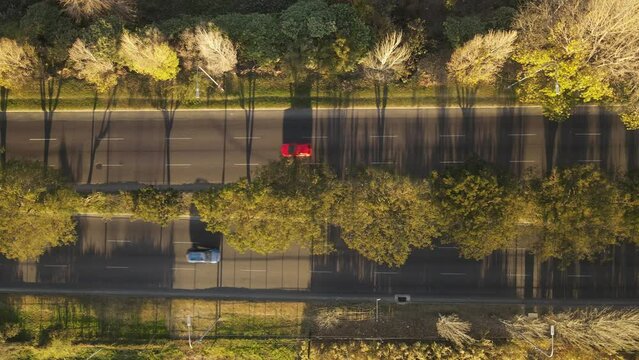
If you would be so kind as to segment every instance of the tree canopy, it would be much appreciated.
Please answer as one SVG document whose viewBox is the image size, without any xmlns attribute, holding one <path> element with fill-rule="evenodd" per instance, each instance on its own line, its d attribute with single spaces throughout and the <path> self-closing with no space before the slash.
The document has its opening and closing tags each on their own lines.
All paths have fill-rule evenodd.
<svg viewBox="0 0 639 360">
<path fill-rule="evenodd" d="M 10 259 L 23 261 L 39 257 L 50 247 L 71 243 L 75 241 L 75 222 L 72 216 L 77 205 L 78 197 L 76 193 L 67 188 L 57 172 L 45 168 L 39 163 L 9 161 L 4 168 L 0 170 L 0 223 L 0 253 Z"/>
<path fill-rule="evenodd" d="M 164 81 L 174 79 L 179 71 L 178 65 L 179 61 L 176 53 L 164 39 L 158 29 L 154 28 L 148 28 L 144 33 L 138 34 L 132 33 L 128 31 L 124 31 L 121 38 L 121 45 L 118 53 L 123 64 L 133 71 L 148 76 L 157 81 Z"/>
<path fill-rule="evenodd" d="M 412 250 L 430 247 L 432 239 L 439 235 L 439 213 L 431 201 L 429 188 L 426 183 L 414 183 L 407 179 L 393 175 L 384 171 L 370 169 L 347 183 L 343 197 L 337 206 L 334 222 L 342 230 L 342 237 L 348 246 L 372 261 L 394 267 L 404 264 Z"/>
<path fill-rule="evenodd" d="M 207 231 L 223 233 L 227 242 L 237 250 L 241 252 L 252 251 L 262 254 L 285 251 L 293 245 L 298 245 L 310 248 L 314 241 L 322 241 L 322 228 L 325 224 L 316 223 L 311 215 L 312 205 L 307 198 L 300 196 L 277 196 L 273 190 L 258 183 L 243 180 L 217 191 L 202 192 L 194 196 L 194 201 L 203 222 L 207 223 Z"/>
<path fill-rule="evenodd" d="M 520 78 L 534 77 L 522 83 L 521 92 L 528 100 L 541 102 L 549 116 L 562 121 L 576 104 L 604 100 L 616 100 L 623 104 L 622 118 L 630 129 L 638 126 L 639 95 L 637 95 L 639 67 L 639 39 L 636 35 L 639 30 L 639 0 L 541 0 L 527 3 L 516 18 L 515 25 L 520 34 L 520 50 L 516 59 L 523 67 Z"/>
<path fill-rule="evenodd" d="M 472 162 L 463 167 L 450 169 L 440 174 L 436 172 L 432 175 L 433 192 L 439 206 L 439 210 L 444 215 L 444 225 L 442 231 L 442 242 L 457 244 L 460 248 L 460 253 L 464 258 L 482 259 L 496 250 L 503 248 L 517 237 L 517 220 L 516 193 L 513 185 L 506 176 L 498 174 L 486 164 L 479 162 Z"/>
<path fill-rule="evenodd" d="M 623 211 L 618 190 L 613 185 L 600 171 L 591 166 L 579 166 L 560 170 L 554 170 L 551 175 L 541 182 L 537 199 L 542 216 L 542 235 L 536 247 L 536 252 L 544 259 L 552 257 L 560 259 L 565 262 L 590 258 L 606 249 L 606 247 L 617 242 L 617 237 L 623 234 Z"/>
<path fill-rule="evenodd" d="M 0 38 L 0 87 L 4 87 L 8 89 L 14 89 L 24 85 L 32 76 L 35 70 L 35 50 L 30 45 L 24 44 L 20 44 L 14 40 L 6 38 Z"/>
<path fill-rule="evenodd" d="M 455 50 L 452 55 L 447 67 L 449 75 L 459 86 L 470 87 L 477 87 L 481 84 L 493 84 L 499 72 L 514 50 L 514 44 L 517 34 L 513 31 L 491 31 L 483 35 L 476 35 L 474 38 Z"/>
</svg>

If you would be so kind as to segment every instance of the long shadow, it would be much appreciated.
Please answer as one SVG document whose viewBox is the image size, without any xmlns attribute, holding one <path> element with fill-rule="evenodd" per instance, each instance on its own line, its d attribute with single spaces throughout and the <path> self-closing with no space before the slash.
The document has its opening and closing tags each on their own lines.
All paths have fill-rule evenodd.
<svg viewBox="0 0 639 360">
<path fill-rule="evenodd" d="M 458 104 L 460 107 L 462 114 L 463 126 L 462 126 L 466 141 L 466 157 L 472 156 L 477 152 L 475 148 L 475 108 L 474 108 L 476 101 L 477 87 L 465 87 L 456 85 L 456 91 Z"/>
<path fill-rule="evenodd" d="M 385 81 L 375 81 L 374 86 L 375 100 L 377 112 L 376 134 L 377 138 L 377 149 L 374 161 L 380 162 L 384 162 L 385 146 L 386 113 L 386 109 L 388 100 L 388 83 Z"/>
<path fill-rule="evenodd" d="M 243 76 L 239 77 L 239 99 L 240 105 L 244 111 L 245 117 L 245 151 L 246 175 L 247 181 L 251 182 L 251 162 L 253 142 L 255 111 L 255 109 L 256 75 L 251 71 L 247 76 Z M 225 122 L 225 130 L 226 128 L 226 120 Z"/>
<path fill-rule="evenodd" d="M 331 104 L 330 116 L 326 119 L 320 120 L 318 116 L 313 119 L 314 125 L 315 143 L 323 143 L 325 147 L 321 153 L 315 152 L 316 157 L 319 162 L 326 162 L 333 171 L 341 178 L 343 177 L 347 166 L 345 155 L 347 145 L 345 141 L 346 131 L 346 123 L 348 120 L 348 115 L 349 107 L 353 106 L 353 93 L 352 84 L 347 80 L 336 80 L 330 84 L 328 89 L 330 94 Z M 320 148 L 314 144 L 315 149 Z"/>
<path fill-rule="evenodd" d="M 41 108 L 43 112 L 44 128 L 44 167 L 48 166 L 49 152 L 54 113 L 59 105 L 59 100 L 60 92 L 63 80 L 59 77 L 50 77 L 46 79 L 42 76 L 39 81 L 40 101 Z"/>
<path fill-rule="evenodd" d="M 163 117 L 164 131 L 164 150 L 163 173 L 163 180 L 166 185 L 171 185 L 171 135 L 174 125 L 175 115 L 182 102 L 182 96 L 176 92 L 180 91 L 172 84 L 158 84 L 156 91 L 157 97 L 155 100 L 156 106 L 161 112 Z"/>
<path fill-rule="evenodd" d="M 75 184 L 82 175 L 82 151 L 78 151 L 78 159 L 77 157 L 74 172 L 74 164 L 72 164 L 72 159 L 70 158 L 67 144 L 65 138 L 63 137 L 60 142 L 60 146 L 58 152 L 58 159 L 60 172 L 70 181 Z"/>
<path fill-rule="evenodd" d="M 7 142 L 7 126 L 8 128 L 7 115 L 9 89 L 5 87 L 0 87 L 0 168 L 4 168 L 6 162 Z"/>
<path fill-rule="evenodd" d="M 87 179 L 87 183 L 90 184 L 92 180 L 96 154 L 98 149 L 99 148 L 103 138 L 106 137 L 110 129 L 112 112 L 110 109 L 116 105 L 116 101 L 117 85 L 116 85 L 109 94 L 105 108 L 102 114 L 102 117 L 98 128 L 96 130 L 96 111 L 98 100 L 98 92 L 95 93 L 92 116 L 91 131 L 91 137 L 90 160 Z"/>
</svg>

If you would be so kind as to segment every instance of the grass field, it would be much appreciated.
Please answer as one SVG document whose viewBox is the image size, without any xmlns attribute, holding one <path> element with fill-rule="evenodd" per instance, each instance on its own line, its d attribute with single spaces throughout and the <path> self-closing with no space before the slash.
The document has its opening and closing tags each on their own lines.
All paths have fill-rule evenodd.
<svg viewBox="0 0 639 360">
<path fill-rule="evenodd" d="M 408 81 L 408 83 L 390 84 L 387 107 L 457 106 L 457 99 L 454 87 L 445 88 L 425 87 Z M 337 89 L 329 83 L 321 83 L 319 93 L 314 86 L 309 99 L 312 107 L 376 107 L 376 100 L 372 84 L 361 81 L 346 89 Z M 202 87 L 200 99 L 195 99 L 195 84 L 190 84 L 179 106 L 183 109 L 208 109 L 241 108 L 241 97 L 239 87 L 239 81 L 236 77 L 227 83 L 226 92 L 212 91 L 207 92 Z M 145 79 L 135 76 L 128 76 L 117 88 L 113 109 L 158 109 L 152 88 Z M 106 104 L 107 95 L 101 95 L 96 99 L 94 91 L 84 83 L 74 79 L 67 79 L 62 83 L 57 110 L 80 110 L 103 109 Z M 288 79 L 280 77 L 261 77 L 256 80 L 255 108 L 291 108 L 291 96 Z M 8 110 L 41 110 L 38 87 L 32 86 L 19 91 L 11 91 L 8 102 Z M 511 104 L 515 101 L 512 94 L 497 94 L 493 88 L 483 88 L 478 91 L 475 101 L 475 105 L 500 105 Z"/>
</svg>

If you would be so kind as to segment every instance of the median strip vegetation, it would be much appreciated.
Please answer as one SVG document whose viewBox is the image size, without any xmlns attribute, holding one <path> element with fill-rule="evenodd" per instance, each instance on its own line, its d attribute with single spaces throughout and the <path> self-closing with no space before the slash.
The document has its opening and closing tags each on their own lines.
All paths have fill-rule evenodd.
<svg viewBox="0 0 639 360">
<path fill-rule="evenodd" d="M 325 165 L 308 165 L 299 160 L 284 159 L 260 168 L 250 182 L 246 180 L 196 193 L 147 187 L 131 192 L 78 194 L 66 185 L 56 170 L 46 168 L 35 162 L 7 162 L 0 173 L 0 186 L 3 196 L 0 205 L 0 252 L 9 259 L 24 260 L 38 257 L 50 247 L 72 243 L 75 238 L 74 214 L 97 214 L 107 220 L 116 214 L 165 226 L 182 215 L 197 214 L 210 231 L 224 234 L 226 243 L 239 251 L 254 251 L 261 254 L 285 251 L 293 245 L 309 248 L 316 254 L 333 251 L 332 236 L 336 230 L 347 246 L 376 263 L 397 267 L 405 263 L 413 250 L 448 244 L 457 246 L 462 257 L 480 260 L 493 252 L 511 247 L 518 238 L 531 239 L 526 246 L 543 260 L 554 258 L 565 264 L 582 259 L 593 260 L 605 253 L 611 246 L 624 242 L 639 242 L 639 225 L 636 215 L 639 211 L 639 173 L 634 172 L 613 180 L 590 164 L 554 170 L 547 178 L 518 180 L 484 162 L 476 160 L 432 174 L 427 180 L 416 180 L 375 168 L 356 170 L 339 178 Z"/>
</svg>

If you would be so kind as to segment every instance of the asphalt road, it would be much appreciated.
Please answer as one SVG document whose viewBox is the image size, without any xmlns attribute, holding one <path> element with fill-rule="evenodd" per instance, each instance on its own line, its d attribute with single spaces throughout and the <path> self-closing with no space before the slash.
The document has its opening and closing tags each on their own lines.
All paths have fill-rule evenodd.
<svg viewBox="0 0 639 360">
<path fill-rule="evenodd" d="M 199 290 L 211 295 L 219 292 L 228 296 L 232 290 L 275 291 L 281 290 L 346 297 L 353 295 L 387 296 L 404 293 L 416 296 L 469 298 L 562 300 L 569 299 L 636 299 L 639 294 L 639 249 L 630 245 L 616 247 L 604 261 L 581 262 L 562 269 L 555 264 L 539 262 L 530 252 L 519 246 L 495 253 L 482 261 L 460 259 L 456 248 L 448 246 L 414 252 L 402 268 L 391 269 L 376 265 L 339 243 L 337 252 L 327 255 L 313 255 L 303 249 L 291 249 L 285 253 L 262 256 L 252 253 L 239 254 L 218 237 L 205 231 L 203 224 L 195 220 L 179 220 L 164 228 L 139 221 L 131 222 L 125 218 L 116 218 L 106 222 L 98 218 L 81 217 L 78 226 L 79 237 L 76 244 L 52 249 L 36 262 L 19 263 L 0 259 L 0 288 L 51 288 L 60 291 L 166 291 Z M 185 259 L 186 250 L 193 246 L 221 246 L 222 260 L 217 264 L 188 264 Z"/>
<path fill-rule="evenodd" d="M 639 168 L 639 131 L 626 131 L 616 116 L 598 108 L 582 108 L 573 118 L 559 125 L 542 119 L 539 108 L 509 108 L 499 109 L 481 108 L 463 111 L 456 108 L 388 110 L 383 117 L 374 110 L 259 110 L 255 112 L 252 128 L 244 111 L 178 111 L 172 120 L 158 111 L 97 113 L 85 112 L 55 112 L 51 134 L 45 134 L 41 113 L 8 113 L 6 145 L 7 158 L 44 159 L 44 143 L 49 142 L 49 165 L 61 169 L 78 184 L 125 183 L 168 184 L 200 184 L 233 182 L 259 166 L 279 158 L 279 145 L 285 142 L 312 142 L 315 154 L 309 162 L 327 162 L 338 172 L 360 165 L 386 166 L 419 178 L 432 170 L 458 164 L 472 157 L 478 157 L 510 169 L 516 174 L 545 172 L 551 167 L 577 163 L 592 163 L 612 172 Z"/>
<path fill-rule="evenodd" d="M 252 127 L 244 111 L 182 111 L 169 118 L 157 111 L 100 113 L 80 112 L 56 112 L 51 133 L 44 135 L 42 113 L 8 113 L 6 149 L 8 158 L 44 159 L 44 143 L 49 142 L 49 165 L 64 170 L 77 184 L 202 184 L 231 182 L 279 157 L 279 145 L 284 142 L 312 142 L 315 153 L 310 162 L 328 162 L 338 173 L 359 165 L 386 166 L 416 177 L 424 176 L 431 170 L 456 165 L 474 156 L 502 165 L 517 174 L 546 172 L 550 167 L 578 163 L 594 163 L 611 172 L 639 168 L 639 131 L 627 132 L 615 116 L 597 108 L 583 108 L 570 120 L 559 125 L 542 120 L 539 108 L 471 109 L 389 110 L 383 115 L 374 110 L 257 110 Z M 322 257 L 302 249 L 266 256 L 239 253 L 204 230 L 201 222 L 179 221 L 166 228 L 120 218 L 107 222 L 87 217 L 79 221 L 79 240 L 75 245 L 53 249 L 36 262 L 18 263 L 0 259 L 0 287 L 47 286 L 62 289 L 139 289 L 224 289 L 287 290 L 337 294 L 386 294 L 405 293 L 438 296 L 482 296 L 514 299 L 635 298 L 639 295 L 639 255 L 636 246 L 626 245 L 614 248 L 604 261 L 578 263 L 563 269 L 556 264 L 539 262 L 523 245 L 496 253 L 480 262 L 460 259 L 456 248 L 444 247 L 415 252 L 401 269 L 379 267 L 339 244 L 337 252 Z M 221 264 L 185 264 L 184 252 L 194 244 L 222 247 Z"/>
</svg>

